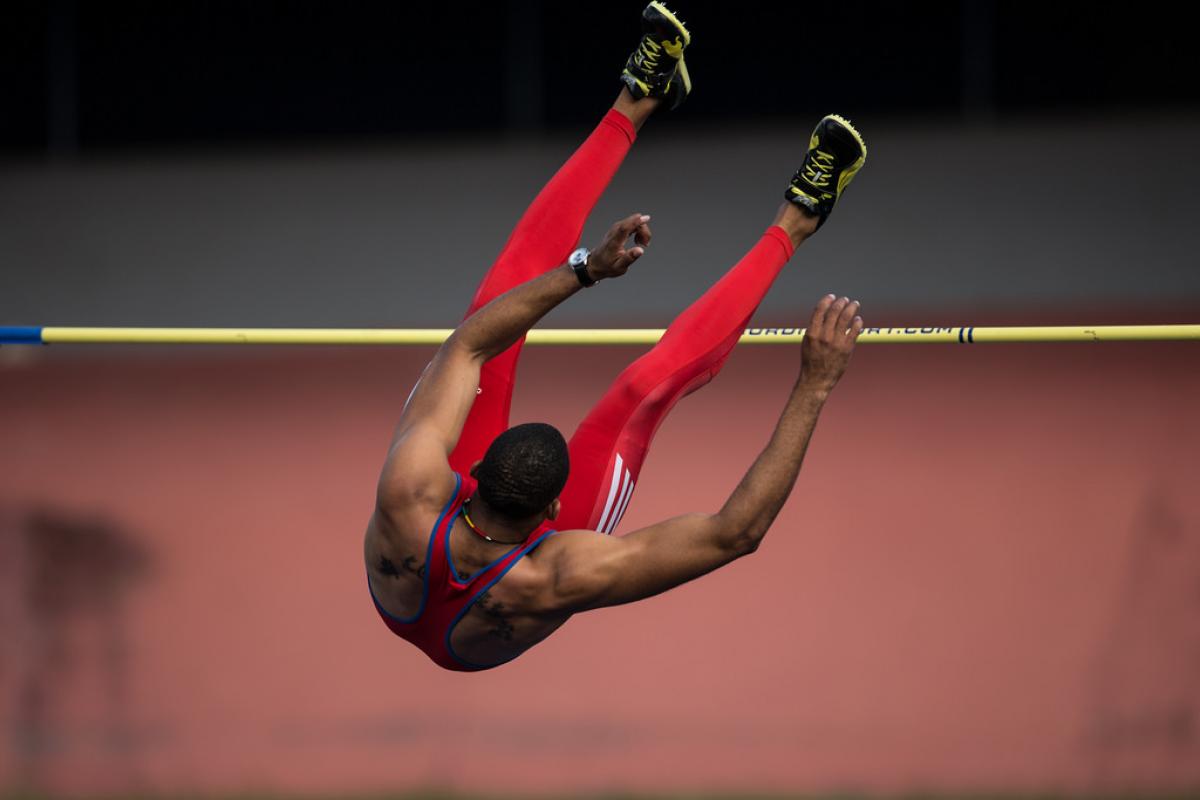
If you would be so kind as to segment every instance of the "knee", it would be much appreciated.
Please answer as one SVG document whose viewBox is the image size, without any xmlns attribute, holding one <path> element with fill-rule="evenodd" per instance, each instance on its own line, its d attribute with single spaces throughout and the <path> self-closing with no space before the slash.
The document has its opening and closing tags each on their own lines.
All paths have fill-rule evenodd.
<svg viewBox="0 0 1200 800">
<path fill-rule="evenodd" d="M 650 396 L 669 384 L 672 371 L 669 364 L 663 363 L 661 359 L 654 359 L 652 353 L 639 359 L 629 366 L 620 376 L 617 383 L 626 400 L 640 401 Z"/>
</svg>

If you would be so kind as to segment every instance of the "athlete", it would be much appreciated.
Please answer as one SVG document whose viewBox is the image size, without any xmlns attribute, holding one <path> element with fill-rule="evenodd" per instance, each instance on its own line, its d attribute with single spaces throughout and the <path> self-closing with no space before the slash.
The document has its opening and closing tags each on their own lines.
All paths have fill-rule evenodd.
<svg viewBox="0 0 1200 800">
<path fill-rule="evenodd" d="M 682 584 L 756 550 L 794 485 L 822 406 L 846 367 L 863 326 L 858 303 L 828 295 L 817 304 L 801 347 L 801 371 L 769 443 L 718 513 L 683 515 L 622 536 L 612 536 L 628 506 L 655 431 L 678 400 L 708 382 L 719 372 L 755 309 L 797 246 L 824 223 L 842 192 L 865 161 L 866 149 L 859 134 L 842 118 L 829 115 L 818 124 L 771 227 L 729 272 L 671 324 L 661 342 L 626 369 L 581 424 L 568 445 L 557 429 L 541 423 L 507 426 L 516 364 L 526 332 L 557 304 L 600 281 L 622 276 L 651 243 L 650 216 L 634 214 L 614 224 L 595 250 L 575 249 L 585 220 L 653 110 L 665 103 L 676 108 L 692 89 L 683 56 L 691 37 L 683 24 L 657 1 L 643 11 L 644 35 L 622 72 L 624 86 L 611 110 L 533 202 L 481 284 L 464 320 L 428 365 L 403 409 L 377 488 L 377 504 L 365 537 L 365 559 L 372 598 L 386 626 L 448 670 L 477 671 L 511 661 L 555 631 L 577 612 L 639 600 Z"/>
</svg>

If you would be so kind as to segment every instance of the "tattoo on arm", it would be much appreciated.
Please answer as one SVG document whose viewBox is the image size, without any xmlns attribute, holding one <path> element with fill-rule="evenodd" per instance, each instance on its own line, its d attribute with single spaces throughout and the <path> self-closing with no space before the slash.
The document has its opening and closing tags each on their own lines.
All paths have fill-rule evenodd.
<svg viewBox="0 0 1200 800">
<path fill-rule="evenodd" d="M 487 633 L 506 642 L 511 642 L 513 638 L 514 628 L 510 620 L 509 613 L 504 604 L 492 598 L 489 592 L 484 592 L 475 603 L 489 619 L 491 626 Z"/>
<path fill-rule="evenodd" d="M 414 574 L 418 577 L 423 579 L 425 577 L 426 569 L 426 565 L 423 563 L 418 565 L 415 556 L 407 556 L 402 563 L 405 569 Z"/>
<path fill-rule="evenodd" d="M 401 565 L 403 569 L 423 579 L 425 575 L 426 565 L 417 563 L 417 559 L 413 556 L 408 556 L 402 561 Z M 398 577 L 401 573 L 394 563 L 388 558 L 381 556 L 378 565 L 378 569 L 381 574 L 390 577 Z"/>
</svg>

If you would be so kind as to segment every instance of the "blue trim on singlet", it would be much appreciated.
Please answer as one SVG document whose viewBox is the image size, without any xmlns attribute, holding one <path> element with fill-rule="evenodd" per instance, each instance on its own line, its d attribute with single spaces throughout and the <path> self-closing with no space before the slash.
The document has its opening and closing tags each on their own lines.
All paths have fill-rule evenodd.
<svg viewBox="0 0 1200 800">
<path fill-rule="evenodd" d="M 450 544 L 450 540 L 453 528 L 453 521 L 450 522 L 445 539 L 445 554 L 449 567 L 451 580 L 460 584 L 469 584 L 474 578 L 490 569 L 504 559 L 524 546 L 524 543 L 517 545 L 494 560 L 486 566 L 467 577 L 461 579 L 453 561 Z M 460 507 L 459 511 L 455 516 L 455 520 L 464 514 L 465 507 Z"/>
<path fill-rule="evenodd" d="M 368 571 L 368 586 L 372 599 L 378 610 L 392 620 L 402 624 L 412 624 L 420 618 L 425 608 L 429 592 L 429 580 L 431 565 L 432 548 L 439 529 L 443 521 L 458 497 L 462 484 L 462 477 L 455 471 L 456 487 L 452 496 L 439 516 L 430 535 L 427 546 L 422 595 L 419 607 L 415 615 L 405 618 L 394 615 L 381 605 L 375 596 L 370 581 Z"/>
<path fill-rule="evenodd" d="M 451 642 L 452 634 L 463 617 L 468 613 L 480 596 L 502 579 L 522 558 L 534 549 L 550 536 L 558 532 L 550 529 L 525 547 L 524 551 L 516 558 L 502 571 L 472 596 L 470 600 L 459 612 L 448 627 L 445 636 L 446 651 L 459 663 L 471 669 L 481 670 L 493 668 L 509 662 L 520 656 L 521 652 L 510 658 L 490 665 L 476 664 L 461 657 L 455 652 Z"/>
</svg>

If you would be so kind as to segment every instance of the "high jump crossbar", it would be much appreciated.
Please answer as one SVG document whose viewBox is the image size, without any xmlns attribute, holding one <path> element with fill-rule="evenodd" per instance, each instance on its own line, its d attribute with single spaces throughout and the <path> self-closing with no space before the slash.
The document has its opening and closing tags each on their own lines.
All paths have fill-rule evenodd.
<svg viewBox="0 0 1200 800">
<path fill-rule="evenodd" d="M 233 328 L 95 327 L 0 327 L 0 345 L 90 344 L 315 345 L 439 345 L 453 332 L 449 329 Z M 872 327 L 864 330 L 859 342 L 899 344 L 946 343 L 962 344 L 1003 343 L 1174 341 L 1200 341 L 1200 324 L 1172 324 L 1160 325 L 1049 326 L 1031 327 Z M 528 332 L 527 343 L 534 345 L 647 345 L 656 343 L 666 332 L 662 329 L 535 329 Z M 748 327 L 738 341 L 742 344 L 785 344 L 801 342 L 804 328 Z"/>
</svg>

